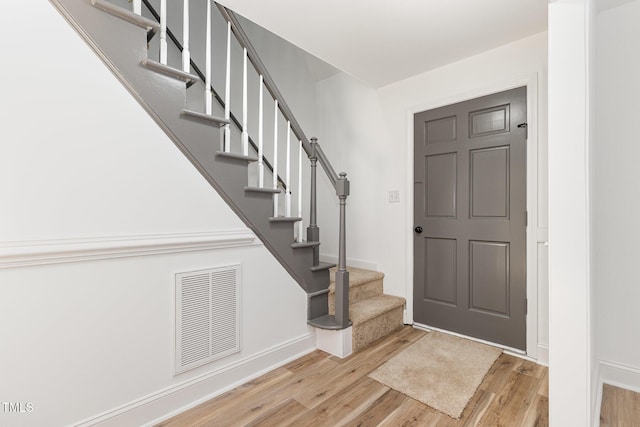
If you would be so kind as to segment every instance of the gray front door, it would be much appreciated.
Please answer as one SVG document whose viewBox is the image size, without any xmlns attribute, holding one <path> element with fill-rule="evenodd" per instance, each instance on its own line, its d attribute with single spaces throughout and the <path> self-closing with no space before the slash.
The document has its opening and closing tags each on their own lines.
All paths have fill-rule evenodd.
<svg viewBox="0 0 640 427">
<path fill-rule="evenodd" d="M 526 204 L 526 88 L 522 87 L 496 94 L 415 114 L 414 123 L 414 322 L 440 328 L 515 348 L 526 350 L 526 254 L 525 250 Z"/>
</svg>

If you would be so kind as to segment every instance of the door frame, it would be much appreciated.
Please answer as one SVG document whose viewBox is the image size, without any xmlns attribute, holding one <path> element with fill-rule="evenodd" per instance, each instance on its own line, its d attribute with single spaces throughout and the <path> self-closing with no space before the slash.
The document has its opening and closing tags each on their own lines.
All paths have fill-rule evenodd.
<svg viewBox="0 0 640 427">
<path fill-rule="evenodd" d="M 405 222 L 407 259 L 406 272 L 407 277 L 405 323 L 413 325 L 413 280 L 414 256 L 413 247 L 414 231 L 414 114 L 448 105 L 473 99 L 519 87 L 526 86 L 528 135 L 527 140 L 526 207 L 528 214 L 528 220 L 526 230 L 526 292 L 528 304 L 526 319 L 526 355 L 534 359 L 538 358 L 538 242 L 547 243 L 547 229 L 538 227 L 538 150 L 539 140 L 538 125 L 538 72 L 485 87 L 455 94 L 413 106 L 407 110 L 407 138 L 406 183 L 407 205 Z"/>
</svg>

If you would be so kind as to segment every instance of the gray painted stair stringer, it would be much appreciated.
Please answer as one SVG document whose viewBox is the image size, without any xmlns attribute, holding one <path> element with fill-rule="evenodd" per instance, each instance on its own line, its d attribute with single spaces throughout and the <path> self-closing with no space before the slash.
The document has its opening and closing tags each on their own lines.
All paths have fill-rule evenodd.
<svg viewBox="0 0 640 427">
<path fill-rule="evenodd" d="M 147 46 L 144 29 L 95 8 L 86 0 L 50 0 L 66 19 L 197 169 L 239 217 L 256 235 L 296 281 L 310 294 L 308 310 L 309 319 L 323 316 L 327 311 L 327 294 L 322 292 L 329 286 L 329 269 L 312 271 L 310 251 L 291 248 L 294 223 L 272 223 L 268 219 L 272 212 L 271 196 L 267 194 L 247 193 L 244 188 L 247 178 L 247 159 L 237 159 L 216 155 L 220 145 L 220 132 L 209 125 L 181 119 L 181 110 L 186 106 L 186 84 L 141 66 L 141 62 L 147 58 Z"/>
</svg>

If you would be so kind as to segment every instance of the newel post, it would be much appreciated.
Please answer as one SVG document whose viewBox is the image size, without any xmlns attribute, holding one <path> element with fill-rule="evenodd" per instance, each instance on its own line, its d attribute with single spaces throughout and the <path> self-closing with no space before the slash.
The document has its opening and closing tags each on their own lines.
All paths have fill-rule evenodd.
<svg viewBox="0 0 640 427">
<path fill-rule="evenodd" d="M 317 162 L 318 158 L 316 149 L 317 145 L 317 138 L 311 138 L 310 144 L 311 148 L 311 152 L 309 153 L 309 157 L 311 165 L 311 174 L 310 179 L 311 183 L 310 202 L 310 218 L 309 225 L 307 228 L 307 241 L 312 242 L 317 242 L 320 240 L 319 233 L 319 228 L 317 224 L 317 205 L 316 188 Z M 316 245 L 313 249 L 313 266 L 319 266 L 319 249 Z"/>
<path fill-rule="evenodd" d="M 347 173 L 341 172 L 336 184 L 336 193 L 339 198 L 340 208 L 338 268 L 335 275 L 335 318 L 337 323 L 341 325 L 341 328 L 346 328 L 350 325 L 349 316 L 349 273 L 346 268 L 346 200 L 349 194 L 350 188 L 350 184 L 346 177 Z"/>
</svg>

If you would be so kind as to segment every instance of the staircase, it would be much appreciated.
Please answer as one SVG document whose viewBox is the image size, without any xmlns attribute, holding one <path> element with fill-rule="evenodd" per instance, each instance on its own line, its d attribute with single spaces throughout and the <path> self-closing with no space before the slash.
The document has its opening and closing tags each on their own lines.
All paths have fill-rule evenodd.
<svg viewBox="0 0 640 427">
<path fill-rule="evenodd" d="M 382 275 L 354 269 L 350 287 L 350 275 L 346 268 L 346 200 L 349 193 L 349 183 L 345 173 L 337 174 L 316 140 L 307 138 L 233 13 L 222 6 L 206 0 L 206 31 L 198 30 L 206 36 L 206 58 L 192 58 L 189 47 L 189 0 L 184 0 L 183 35 L 181 41 L 167 25 L 167 0 L 133 0 L 132 11 L 125 0 L 49 0 L 97 54 L 209 183 L 305 291 L 308 296 L 307 318 L 310 325 L 327 330 L 344 330 L 353 323 L 353 348 L 358 349 L 401 325 L 403 299 L 382 295 Z M 316 218 L 316 170 L 319 163 L 335 190 L 340 203 L 339 260 L 337 268 L 330 272 L 334 265 L 319 261 L 320 232 Z M 225 91 L 223 96 L 213 88 L 211 77 L 211 17 L 217 11 L 227 28 Z M 305 237 L 302 222 L 302 159 L 299 162 L 297 197 L 299 210 L 292 215 L 296 181 L 291 178 L 290 157 L 302 158 L 302 150 L 310 161 L 310 217 Z M 244 55 L 243 92 L 242 115 L 241 120 L 232 113 L 230 92 L 232 36 Z M 250 122 L 259 124 L 258 136 L 250 134 L 247 124 L 247 63 L 253 67 L 259 77 L 259 113 Z M 271 100 L 263 100 L 263 92 L 274 101 L 274 136 L 269 142 L 263 135 L 263 106 Z M 286 176 L 282 176 L 283 167 L 277 168 L 285 141 L 280 141 L 279 133 L 286 133 Z M 168 63 L 168 50 L 181 52 L 182 65 L 176 67 Z M 266 142 L 273 143 L 273 157 L 268 159 L 264 152 Z M 191 6 L 204 5 L 200 2 L 192 2 Z M 174 9 L 178 2 L 170 2 Z M 286 124 L 286 132 L 279 129 Z"/>
</svg>

